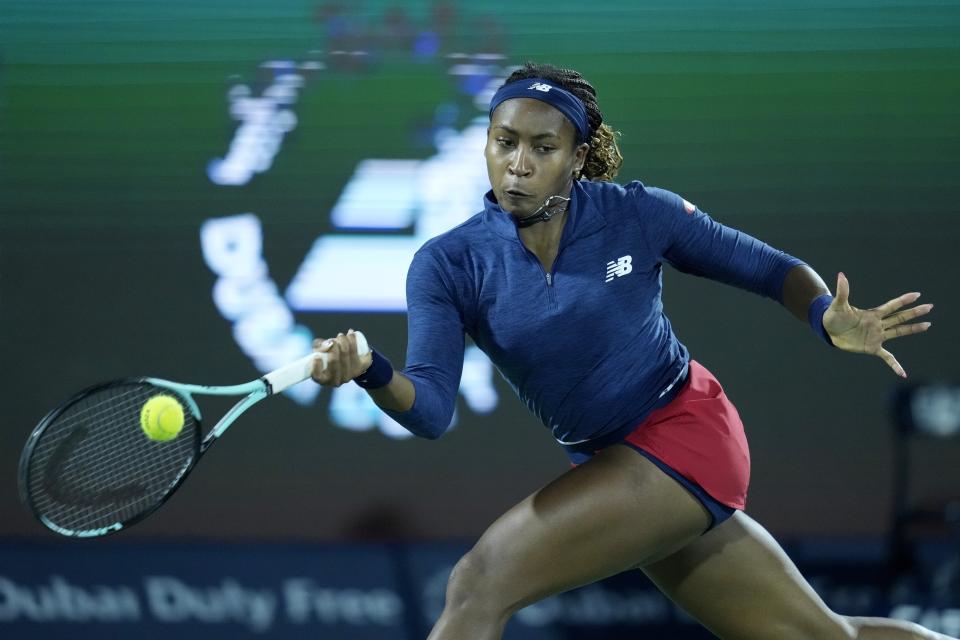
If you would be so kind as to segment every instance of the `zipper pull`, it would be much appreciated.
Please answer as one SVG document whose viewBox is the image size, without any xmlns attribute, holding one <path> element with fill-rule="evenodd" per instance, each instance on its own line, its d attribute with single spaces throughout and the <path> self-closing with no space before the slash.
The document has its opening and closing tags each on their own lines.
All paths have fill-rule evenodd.
<svg viewBox="0 0 960 640">
<path fill-rule="evenodd" d="M 551 273 L 547 273 L 546 275 L 546 279 L 548 286 L 552 286 L 553 282 L 552 274 Z"/>
</svg>

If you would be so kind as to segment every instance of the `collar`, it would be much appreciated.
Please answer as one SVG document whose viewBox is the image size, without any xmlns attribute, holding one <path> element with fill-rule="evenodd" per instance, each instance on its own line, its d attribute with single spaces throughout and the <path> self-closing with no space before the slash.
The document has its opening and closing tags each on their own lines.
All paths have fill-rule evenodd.
<svg viewBox="0 0 960 640">
<path fill-rule="evenodd" d="M 575 179 L 570 195 L 570 201 L 567 213 L 568 218 L 561 239 L 560 246 L 562 247 L 578 239 L 592 235 L 606 226 L 606 220 L 588 193 L 590 183 Z M 491 189 L 484 196 L 483 222 L 493 233 L 507 240 L 519 242 L 518 230 L 514 216 L 500 207 Z"/>
</svg>

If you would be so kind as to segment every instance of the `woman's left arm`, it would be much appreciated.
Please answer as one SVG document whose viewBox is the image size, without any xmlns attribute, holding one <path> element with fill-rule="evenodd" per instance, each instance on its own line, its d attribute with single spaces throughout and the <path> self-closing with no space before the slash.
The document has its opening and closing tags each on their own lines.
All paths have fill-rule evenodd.
<svg viewBox="0 0 960 640">
<path fill-rule="evenodd" d="M 893 355 L 883 347 L 883 343 L 890 339 L 923 332 L 930 328 L 931 322 L 910 322 L 927 314 L 933 309 L 933 304 L 925 304 L 905 309 L 920 297 L 920 292 L 905 293 L 873 309 L 860 309 L 849 305 L 849 282 L 843 273 L 838 274 L 836 295 L 825 310 L 821 319 L 809 317 L 811 305 L 820 296 L 829 295 L 829 290 L 818 274 L 807 265 L 798 265 L 791 269 L 784 281 L 783 290 L 783 303 L 793 315 L 804 321 L 822 322 L 822 326 L 833 345 L 845 351 L 875 355 L 883 359 L 897 375 L 906 378 L 906 372 Z"/>
</svg>

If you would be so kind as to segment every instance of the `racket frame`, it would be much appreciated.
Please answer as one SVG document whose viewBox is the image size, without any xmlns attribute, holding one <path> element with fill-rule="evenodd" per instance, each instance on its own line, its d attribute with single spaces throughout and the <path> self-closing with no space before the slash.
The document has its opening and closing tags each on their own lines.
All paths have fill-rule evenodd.
<svg viewBox="0 0 960 640">
<path fill-rule="evenodd" d="M 149 382 L 149 378 L 124 378 L 96 384 L 79 392 L 46 414 L 31 433 L 21 455 L 18 473 L 18 486 L 21 499 L 36 519 L 49 529 L 64 536 L 75 538 L 87 538 L 98 537 L 124 529 L 138 522 L 152 513 L 166 502 L 181 484 L 195 465 L 201 454 L 202 440 L 202 417 L 196 404 L 190 396 L 185 397 L 175 389 L 168 387 L 164 388 L 177 394 L 178 399 L 186 405 L 197 426 L 193 429 L 194 439 L 193 446 L 194 454 L 184 466 L 163 496 L 151 507 L 127 520 L 114 523 L 105 527 L 78 531 L 65 528 L 53 522 L 35 508 L 34 503 L 30 498 L 29 483 L 30 463 L 34 449 L 47 428 L 51 424 L 65 411 L 89 396 L 109 388 Z"/>
<path fill-rule="evenodd" d="M 196 465 L 199 459 L 220 436 L 249 408 L 266 397 L 277 394 L 311 377 L 316 361 L 321 360 L 325 369 L 328 362 L 328 353 L 314 352 L 247 383 L 227 386 L 212 386 L 188 384 L 150 377 L 120 379 L 94 385 L 79 392 L 45 415 L 31 433 L 21 455 L 18 473 L 20 498 L 37 519 L 49 529 L 64 536 L 75 538 L 99 537 L 128 528 L 155 512 L 173 495 Z M 100 528 L 81 531 L 70 530 L 56 524 L 37 511 L 30 497 L 29 484 L 30 463 L 35 446 L 49 425 L 67 409 L 96 392 L 115 386 L 147 383 L 175 394 L 190 412 L 196 424 L 194 435 L 194 454 L 165 492 L 151 507 L 126 520 Z M 206 436 L 202 436 L 202 416 L 193 394 L 216 396 L 244 396 L 227 411 Z M 355 332 L 358 355 L 362 357 L 371 350 L 362 332 Z"/>
</svg>

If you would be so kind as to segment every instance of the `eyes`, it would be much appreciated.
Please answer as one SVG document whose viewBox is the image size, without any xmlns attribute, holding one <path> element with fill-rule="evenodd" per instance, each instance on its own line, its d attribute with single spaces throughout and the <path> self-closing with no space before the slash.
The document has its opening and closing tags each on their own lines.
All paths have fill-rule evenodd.
<svg viewBox="0 0 960 640">
<path fill-rule="evenodd" d="M 505 137 L 498 137 L 496 140 L 496 144 L 501 147 L 507 149 L 513 149 L 516 145 L 516 141 L 511 138 Z M 550 153 L 556 150 L 556 146 L 546 143 L 542 143 L 535 146 L 534 150 L 540 153 Z"/>
</svg>

